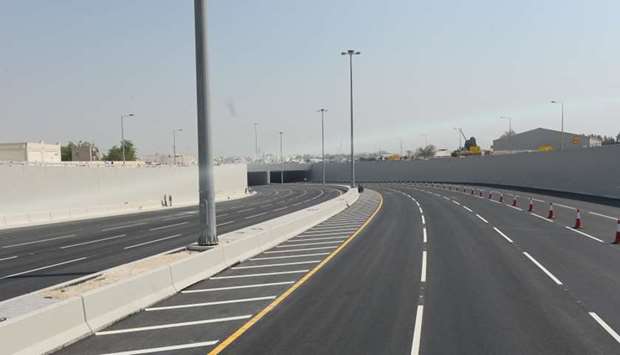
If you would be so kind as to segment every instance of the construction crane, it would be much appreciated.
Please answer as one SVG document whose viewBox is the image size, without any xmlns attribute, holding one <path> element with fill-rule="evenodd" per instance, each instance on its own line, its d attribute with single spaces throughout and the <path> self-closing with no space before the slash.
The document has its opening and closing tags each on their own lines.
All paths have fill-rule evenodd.
<svg viewBox="0 0 620 355">
<path fill-rule="evenodd" d="M 460 151 L 460 155 L 480 155 L 481 153 L 480 147 L 477 145 L 476 140 L 473 136 L 468 139 L 467 138 L 461 128 L 457 129 L 462 136 L 464 140 L 464 145 Z"/>
</svg>

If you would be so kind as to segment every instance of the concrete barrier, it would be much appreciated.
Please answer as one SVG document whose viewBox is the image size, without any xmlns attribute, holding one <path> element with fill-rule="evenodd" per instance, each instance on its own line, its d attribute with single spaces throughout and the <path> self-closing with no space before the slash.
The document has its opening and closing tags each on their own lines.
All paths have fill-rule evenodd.
<svg viewBox="0 0 620 355">
<path fill-rule="evenodd" d="M 176 293 L 176 291 L 173 286 L 169 264 L 150 271 L 145 272 L 131 278 L 92 290 L 80 296 L 83 300 L 85 317 L 87 323 L 93 331 L 101 329 L 147 306 Z"/>
<path fill-rule="evenodd" d="M 220 236 L 221 244 L 215 248 L 177 261 L 114 283 L 97 288 L 66 300 L 55 303 L 28 314 L 0 323 L 1 351 L 9 353 L 26 354 L 50 352 L 99 330 L 125 317 L 174 294 L 178 291 L 207 278 L 239 262 L 251 257 L 288 239 L 344 210 L 356 201 L 359 195 L 356 190 L 350 190 L 343 195 L 315 206 L 286 215 L 252 226 Z"/>
<path fill-rule="evenodd" d="M 0 323 L 0 352 L 4 354 L 41 354 L 64 345 L 69 341 L 75 340 L 90 334 L 90 330 L 85 320 L 82 301 L 81 297 L 74 297 L 67 300 L 59 302 L 25 315 Z"/>
</svg>

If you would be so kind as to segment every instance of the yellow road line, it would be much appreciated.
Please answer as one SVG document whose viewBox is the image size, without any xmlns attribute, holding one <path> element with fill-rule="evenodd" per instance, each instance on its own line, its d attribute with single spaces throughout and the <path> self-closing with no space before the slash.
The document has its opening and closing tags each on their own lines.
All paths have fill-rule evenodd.
<svg viewBox="0 0 620 355">
<path fill-rule="evenodd" d="M 258 313 L 249 320 L 232 334 L 210 351 L 207 355 L 215 355 L 219 354 L 255 324 L 289 296 L 298 288 L 306 282 L 351 242 L 355 238 L 359 235 L 364 228 L 371 222 L 381 209 L 383 205 L 383 198 L 380 194 L 380 203 L 376 209 L 369 218 L 354 233 L 312 270 L 306 274 L 265 308 Z"/>
</svg>

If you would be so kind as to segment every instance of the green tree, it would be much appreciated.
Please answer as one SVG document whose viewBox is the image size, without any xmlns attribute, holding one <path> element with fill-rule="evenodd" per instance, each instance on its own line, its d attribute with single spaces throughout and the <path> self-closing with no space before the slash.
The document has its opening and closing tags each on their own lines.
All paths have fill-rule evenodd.
<svg viewBox="0 0 620 355">
<path fill-rule="evenodd" d="M 61 146 L 61 161 L 72 161 L 72 152 L 76 144 L 70 141 L 68 144 L 64 145 Z"/>
<path fill-rule="evenodd" d="M 123 159 L 122 147 L 124 144 L 125 150 L 125 161 L 135 161 L 137 156 L 136 152 L 136 148 L 132 142 L 128 140 L 124 140 L 121 146 L 115 145 L 109 149 L 107 154 L 103 156 L 103 160 L 110 161 L 122 161 Z"/>
<path fill-rule="evenodd" d="M 432 158 L 436 153 L 436 147 L 433 145 L 428 145 L 425 147 L 421 147 L 416 150 L 416 157 L 419 158 L 425 159 Z"/>
</svg>

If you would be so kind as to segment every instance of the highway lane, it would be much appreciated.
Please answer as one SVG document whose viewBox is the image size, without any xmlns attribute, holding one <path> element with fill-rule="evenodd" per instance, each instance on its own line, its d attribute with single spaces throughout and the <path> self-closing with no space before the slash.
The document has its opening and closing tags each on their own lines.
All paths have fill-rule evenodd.
<svg viewBox="0 0 620 355">
<path fill-rule="evenodd" d="M 0 301 L 65 281 L 97 272 L 111 267 L 187 245 L 195 241 L 198 224 L 196 206 L 152 212 L 49 225 L 3 231 L 0 237 Z M 313 205 L 334 197 L 341 193 L 341 189 L 335 187 L 307 184 L 286 184 L 258 188 L 258 193 L 254 196 L 243 199 L 218 203 L 218 233 L 226 233 Z"/>
<path fill-rule="evenodd" d="M 369 192 L 362 195 L 358 201 L 341 213 L 266 251 L 205 280 L 191 286 L 179 293 L 117 323 L 87 338 L 60 351 L 59 354 L 146 353 L 202 354 L 208 351 L 213 351 L 223 344 L 223 339 L 245 323 L 260 319 L 263 312 L 289 297 L 313 282 L 312 277 L 327 268 L 355 239 L 358 232 L 380 207 L 380 196 L 376 193 Z"/>
</svg>

